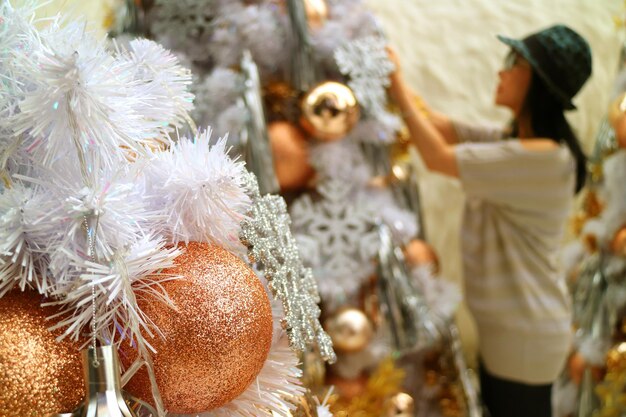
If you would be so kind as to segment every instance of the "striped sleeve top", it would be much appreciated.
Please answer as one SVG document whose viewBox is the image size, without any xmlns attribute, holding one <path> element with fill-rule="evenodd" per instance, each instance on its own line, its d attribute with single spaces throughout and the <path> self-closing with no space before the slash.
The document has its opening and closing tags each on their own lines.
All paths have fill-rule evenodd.
<svg viewBox="0 0 626 417">
<path fill-rule="evenodd" d="M 562 146 L 548 151 L 527 150 L 518 139 L 498 140 L 501 136 L 496 130 L 471 128 L 455 123 L 460 143 L 456 148 L 459 177 L 467 196 L 461 240 L 464 276 L 467 301 L 478 327 L 481 359 L 489 372 L 502 378 L 529 384 L 553 383 L 562 368 L 570 347 L 570 303 L 564 276 L 559 269 L 557 256 L 574 194 L 575 171 L 573 159 L 568 149 Z"/>
</svg>

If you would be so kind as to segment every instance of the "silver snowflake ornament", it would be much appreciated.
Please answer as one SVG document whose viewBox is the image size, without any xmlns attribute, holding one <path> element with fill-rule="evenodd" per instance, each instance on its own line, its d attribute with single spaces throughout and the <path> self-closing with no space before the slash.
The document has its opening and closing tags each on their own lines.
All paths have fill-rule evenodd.
<svg viewBox="0 0 626 417">
<path fill-rule="evenodd" d="M 369 36 L 346 43 L 335 50 L 334 57 L 340 72 L 350 78 L 349 84 L 360 104 L 368 113 L 374 115 L 386 113 L 385 106 L 387 101 L 386 90 L 390 83 L 389 77 L 396 67 L 389 59 L 385 48 L 387 43 L 381 36 Z"/>
<path fill-rule="evenodd" d="M 323 298 L 331 302 L 338 297 L 352 297 L 375 270 L 372 260 L 378 249 L 378 239 L 375 227 L 376 213 L 365 200 L 365 195 L 348 182 L 335 179 L 329 179 L 320 185 L 318 189 L 322 200 L 316 201 L 308 194 L 295 201 L 291 208 L 294 233 L 303 250 L 303 258 L 313 270 L 318 283 L 318 287 Z"/>
<path fill-rule="evenodd" d="M 336 358 L 330 338 L 323 329 L 319 321 L 321 311 L 317 304 L 319 300 L 316 284 L 310 269 L 304 267 L 294 238 L 290 229 L 290 219 L 284 199 L 277 195 L 261 195 L 254 175 L 250 174 L 246 180 L 253 199 L 253 206 L 249 218 L 242 223 L 241 238 L 248 246 L 250 259 L 256 262 L 267 279 L 271 290 L 277 298 L 281 300 L 285 313 L 283 324 L 286 328 L 291 347 L 295 350 L 303 352 L 312 344 L 316 344 L 322 357 L 329 362 L 334 362 Z"/>
</svg>

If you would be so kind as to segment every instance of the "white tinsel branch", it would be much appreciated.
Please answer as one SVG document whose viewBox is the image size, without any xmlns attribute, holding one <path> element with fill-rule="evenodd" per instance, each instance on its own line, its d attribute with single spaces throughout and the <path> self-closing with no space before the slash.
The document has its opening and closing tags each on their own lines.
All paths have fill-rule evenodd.
<svg viewBox="0 0 626 417">
<path fill-rule="evenodd" d="M 239 240 L 240 223 L 246 218 L 246 213 L 250 210 L 251 202 L 244 179 L 246 174 L 244 163 L 232 159 L 227 155 L 226 137 L 211 143 L 211 133 L 209 129 L 192 140 L 181 139 L 167 151 L 155 154 L 145 170 L 145 176 L 147 192 L 146 197 L 150 206 L 166 215 L 166 232 L 172 244 L 191 241 L 210 242 L 241 254 L 243 248 Z"/>
<path fill-rule="evenodd" d="M 177 247 L 168 247 L 162 238 L 145 237 L 139 240 L 126 251 L 119 251 L 113 255 L 111 262 L 104 263 L 88 260 L 70 253 L 66 254 L 71 258 L 75 268 L 83 272 L 79 275 L 74 288 L 66 293 L 58 294 L 63 298 L 57 303 L 65 308 L 59 316 L 64 318 L 56 323 L 51 329 L 64 329 L 63 337 L 75 339 L 91 325 L 92 315 L 92 303 L 95 303 L 96 317 L 95 329 L 98 334 L 104 334 L 113 344 L 116 338 L 127 338 L 131 341 L 138 337 L 144 340 L 159 332 L 150 319 L 138 308 L 137 301 L 145 297 L 155 302 L 163 302 L 174 308 L 173 304 L 163 289 L 161 283 L 178 277 L 163 273 L 162 270 L 173 267 L 175 258 L 181 253 Z M 95 287 L 95 299 L 91 294 Z"/>
<path fill-rule="evenodd" d="M 15 176 L 45 191 L 48 208 L 46 216 L 42 216 L 38 223 L 39 229 L 52 231 L 43 248 L 50 258 L 49 270 L 55 278 L 56 292 L 64 292 L 66 287 L 72 287 L 73 281 L 80 273 L 72 260 L 75 256 L 87 257 L 87 241 L 85 223 L 86 219 L 96 215 L 98 220 L 93 232 L 94 250 L 100 260 L 110 260 L 115 252 L 130 246 L 143 236 L 159 232 L 158 228 L 150 227 L 158 224 L 163 218 L 162 214 L 147 207 L 141 188 L 132 182 L 136 174 L 134 170 L 122 170 L 115 175 L 104 170 L 95 169 L 100 180 L 90 187 L 83 186 L 78 174 L 69 167 L 61 173 L 44 169 L 37 170 L 34 177 Z"/>
<path fill-rule="evenodd" d="M 44 166 L 50 167 L 61 158 L 70 158 L 82 165 L 84 173 L 88 171 L 93 158 L 98 158 L 108 165 L 125 157 L 122 146 L 139 153 L 143 150 L 136 142 L 143 137 L 146 130 L 145 124 L 134 108 L 139 103 L 130 93 L 137 82 L 133 78 L 133 67 L 128 62 L 115 59 L 106 51 L 103 42 L 97 42 L 84 33 L 84 27 L 75 24 L 48 34 L 38 50 L 31 55 L 24 54 L 16 57 L 32 85 L 19 103 L 19 112 L 12 121 L 15 134 L 28 133 L 32 138 L 30 149 L 38 152 L 38 158 Z"/>
<path fill-rule="evenodd" d="M 5 189 L 0 195 L 0 297 L 17 285 L 22 290 L 28 286 L 35 288 L 42 294 L 46 294 L 50 291 L 53 284 L 47 271 L 48 257 L 45 251 L 45 247 L 50 238 L 56 231 L 46 220 L 55 205 L 55 201 L 49 199 L 45 191 L 38 187 L 28 188 L 17 182 L 12 188 Z"/>
<path fill-rule="evenodd" d="M 181 67 L 176 56 L 153 41 L 145 39 L 136 39 L 130 42 L 128 51 L 121 51 L 118 55 L 118 59 L 127 60 L 133 69 L 133 77 L 138 83 L 134 84 L 132 94 L 139 98 L 138 103 L 133 109 L 142 116 L 145 124 L 152 126 L 153 133 L 147 138 L 151 139 L 166 137 L 168 126 L 172 125 L 179 127 L 190 120 L 188 113 L 193 107 L 194 95 L 187 91 L 191 83 L 191 73 L 188 69 Z"/>
</svg>

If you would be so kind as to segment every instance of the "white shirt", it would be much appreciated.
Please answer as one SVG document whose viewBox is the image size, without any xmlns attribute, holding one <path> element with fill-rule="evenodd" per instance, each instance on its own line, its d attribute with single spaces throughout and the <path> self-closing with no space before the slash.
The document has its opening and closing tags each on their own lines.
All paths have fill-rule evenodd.
<svg viewBox="0 0 626 417">
<path fill-rule="evenodd" d="M 489 372 L 498 377 L 529 384 L 544 384 L 553 382 L 561 371 L 569 351 L 571 339 L 571 306 L 564 275 L 560 270 L 557 259 L 561 241 L 573 199 L 575 178 L 574 161 L 568 149 L 564 146 L 544 151 L 527 150 L 519 140 L 495 140 L 494 130 L 471 129 L 455 123 L 460 141 L 477 140 L 481 143 L 460 143 L 456 148 L 459 176 L 467 196 L 461 240 L 466 294 L 469 306 L 478 326 L 481 359 Z"/>
</svg>

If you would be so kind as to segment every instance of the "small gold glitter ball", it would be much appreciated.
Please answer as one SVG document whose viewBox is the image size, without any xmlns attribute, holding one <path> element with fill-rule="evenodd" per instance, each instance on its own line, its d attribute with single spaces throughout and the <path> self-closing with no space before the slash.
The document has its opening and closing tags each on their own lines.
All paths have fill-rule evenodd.
<svg viewBox="0 0 626 417">
<path fill-rule="evenodd" d="M 193 242 L 186 246 L 181 246 L 185 252 L 177 258 L 175 267 L 164 272 L 183 276 L 183 278 L 162 283 L 164 289 L 176 305 L 176 311 L 159 302 L 145 299 L 138 302 L 140 309 L 150 318 L 166 338 L 156 337 L 147 341 L 156 349 L 153 359 L 157 383 L 166 408 L 169 412 L 178 414 L 199 413 L 217 408 L 235 399 L 252 383 L 265 363 L 271 345 L 273 328 L 272 312 L 268 296 L 258 277 L 244 262 L 233 254 L 218 246 Z M 135 375 L 125 387 L 126 391 L 147 402 L 153 403 L 148 375 L 143 369 Z M 127 367 L 135 358 L 137 353 L 129 346 L 123 343 L 120 355 L 122 361 Z"/>
<path fill-rule="evenodd" d="M 340 83 L 328 81 L 317 85 L 306 94 L 301 103 L 301 117 L 300 122 L 303 128 L 314 138 L 323 141 L 334 141 L 342 138 L 349 133 L 358 121 L 360 116 L 360 108 L 356 98 L 351 89 Z"/>
<path fill-rule="evenodd" d="M 28 417 L 43 416 L 49 413 L 58 413 L 72 411 L 80 404 L 85 394 L 80 349 L 80 342 L 72 342 L 67 339 L 57 343 L 56 338 L 62 331 L 51 332 L 47 329 L 55 323 L 45 318 L 58 313 L 58 309 L 51 307 L 42 308 L 41 304 L 44 299 L 34 291 L 12 291 L 0 298 L 0 416 L 13 416 Z"/>
</svg>

